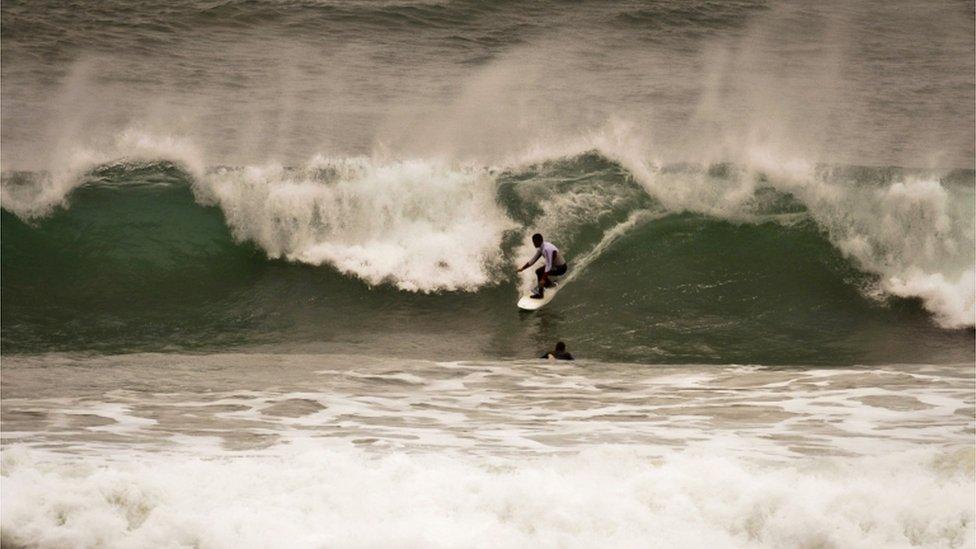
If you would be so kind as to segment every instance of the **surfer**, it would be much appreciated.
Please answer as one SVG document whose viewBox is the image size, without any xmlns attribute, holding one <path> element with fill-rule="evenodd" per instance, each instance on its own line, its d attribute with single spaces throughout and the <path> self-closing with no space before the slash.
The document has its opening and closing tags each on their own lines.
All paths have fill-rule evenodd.
<svg viewBox="0 0 976 549">
<path fill-rule="evenodd" d="M 545 264 L 535 271 L 538 284 L 531 297 L 535 299 L 542 299 L 544 294 L 544 288 L 550 288 L 554 286 L 551 277 L 562 275 L 566 273 L 568 266 L 565 260 L 556 247 L 551 243 L 544 240 L 541 234 L 537 233 L 532 236 L 533 245 L 537 248 L 535 255 L 524 265 L 517 271 L 519 273 L 533 265 L 540 257 L 544 258 Z"/>
<path fill-rule="evenodd" d="M 557 342 L 553 351 L 545 353 L 541 358 L 545 359 L 566 360 L 574 360 L 574 357 L 570 353 L 566 351 L 566 346 L 564 342 L 561 341 Z"/>
</svg>

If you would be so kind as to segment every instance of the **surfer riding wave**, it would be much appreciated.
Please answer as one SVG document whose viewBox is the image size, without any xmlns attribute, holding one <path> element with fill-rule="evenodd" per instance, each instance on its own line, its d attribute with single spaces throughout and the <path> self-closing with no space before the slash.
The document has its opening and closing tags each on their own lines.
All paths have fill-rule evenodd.
<svg viewBox="0 0 976 549">
<path fill-rule="evenodd" d="M 534 256 L 516 272 L 520 272 L 528 268 L 538 261 L 542 257 L 546 263 L 535 271 L 537 278 L 537 286 L 530 297 L 541 300 L 544 296 L 544 289 L 556 286 L 551 277 L 564 275 L 567 271 L 568 265 L 556 246 L 545 240 L 539 232 L 532 236 L 532 241 L 537 250 Z"/>
</svg>

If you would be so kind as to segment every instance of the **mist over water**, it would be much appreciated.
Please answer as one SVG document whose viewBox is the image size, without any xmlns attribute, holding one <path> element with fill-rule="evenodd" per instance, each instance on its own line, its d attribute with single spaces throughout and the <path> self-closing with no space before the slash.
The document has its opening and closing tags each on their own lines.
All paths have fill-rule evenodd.
<svg viewBox="0 0 976 549">
<path fill-rule="evenodd" d="M 796 162 L 917 167 L 943 169 L 973 166 L 973 14 L 967 2 L 832 2 L 803 5 L 758 2 L 538 3 L 529 9 L 509 3 L 446 2 L 260 2 L 251 4 L 182 2 L 151 6 L 53 4 L 40 15 L 26 3 L 10 2 L 3 7 L 4 169 L 61 169 L 77 150 L 103 150 L 127 128 L 188 139 L 206 164 L 250 165 L 273 161 L 294 165 L 320 154 L 342 156 L 383 153 L 399 156 L 463 158 L 485 164 L 600 130 L 612 118 L 634 126 L 636 144 L 647 159 L 701 163 L 747 161 L 761 155 L 781 164 Z"/>
</svg>

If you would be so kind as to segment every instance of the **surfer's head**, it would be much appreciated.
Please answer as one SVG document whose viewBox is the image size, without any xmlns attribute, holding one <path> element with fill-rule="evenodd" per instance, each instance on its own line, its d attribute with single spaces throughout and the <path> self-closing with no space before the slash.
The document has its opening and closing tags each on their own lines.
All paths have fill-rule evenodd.
<svg viewBox="0 0 976 549">
<path fill-rule="evenodd" d="M 543 242 L 543 236 L 539 233 L 537 233 L 532 236 L 532 241 L 535 247 L 539 247 L 542 246 Z"/>
<path fill-rule="evenodd" d="M 566 348 L 566 346 L 564 342 L 560 341 L 556 343 L 555 348 L 555 352 L 559 353 L 561 352 L 565 352 Z"/>
</svg>

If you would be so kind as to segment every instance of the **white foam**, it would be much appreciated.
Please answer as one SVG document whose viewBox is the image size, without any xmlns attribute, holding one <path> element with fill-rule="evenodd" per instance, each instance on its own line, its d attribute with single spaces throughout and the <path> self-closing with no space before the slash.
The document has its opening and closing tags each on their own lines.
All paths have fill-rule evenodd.
<svg viewBox="0 0 976 549">
<path fill-rule="evenodd" d="M 156 420 L 132 415 L 130 406 L 118 403 L 95 403 L 87 407 L 73 411 L 68 411 L 69 414 L 76 414 L 93 415 L 113 420 L 113 424 L 88 427 L 90 431 L 103 431 L 117 433 L 126 433 L 143 429 L 157 424 Z"/>
<path fill-rule="evenodd" d="M 180 545 L 220 548 L 274 546 L 285 540 L 293 546 L 367 547 L 518 547 L 541 546 L 580 547 L 735 547 L 832 546 L 855 547 L 963 547 L 974 543 L 973 451 L 928 449 L 869 458 L 814 458 L 782 464 L 750 462 L 713 451 L 677 452 L 659 460 L 648 459 L 632 449 L 616 447 L 593 449 L 570 455 L 527 459 L 486 459 L 455 455 L 372 453 L 354 449 L 321 449 L 308 442 L 263 453 L 204 460 L 164 454 L 146 454 L 115 461 L 73 460 L 54 454 L 15 448 L 3 452 L 3 543 L 41 547 L 72 546 L 146 547 Z"/>
<path fill-rule="evenodd" d="M 220 204 L 237 239 L 256 242 L 271 256 L 317 265 L 327 264 L 374 285 L 389 282 L 404 290 L 427 292 L 446 290 L 472 291 L 495 281 L 494 274 L 502 260 L 501 245 L 502 233 L 514 225 L 496 205 L 494 180 L 487 171 L 422 160 L 379 162 L 366 159 L 331 159 L 318 157 L 303 168 L 291 171 L 276 164 L 239 170 L 222 169 L 208 176 L 198 188 L 200 197 Z"/>
</svg>

